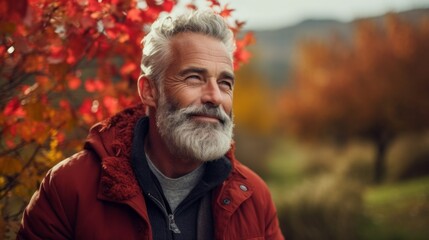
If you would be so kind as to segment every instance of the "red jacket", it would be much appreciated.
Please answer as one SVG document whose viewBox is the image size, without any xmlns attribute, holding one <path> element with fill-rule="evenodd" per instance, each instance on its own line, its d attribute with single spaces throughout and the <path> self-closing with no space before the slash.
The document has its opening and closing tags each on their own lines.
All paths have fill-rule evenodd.
<svg viewBox="0 0 429 240">
<path fill-rule="evenodd" d="M 152 239 L 152 234 L 144 198 L 137 182 L 130 164 L 130 151 L 134 126 L 137 120 L 144 115 L 142 107 L 138 106 L 124 111 L 108 120 L 94 126 L 91 130 L 85 145 L 84 150 L 61 162 L 51 169 L 42 182 L 39 190 L 33 196 L 23 215 L 22 224 L 18 234 L 18 239 Z M 232 149 L 226 154 L 232 165 L 232 170 L 229 176 L 221 186 L 217 187 L 212 205 L 214 222 L 215 239 L 283 239 L 279 226 L 276 210 L 267 186 L 256 174 L 236 160 Z"/>
</svg>

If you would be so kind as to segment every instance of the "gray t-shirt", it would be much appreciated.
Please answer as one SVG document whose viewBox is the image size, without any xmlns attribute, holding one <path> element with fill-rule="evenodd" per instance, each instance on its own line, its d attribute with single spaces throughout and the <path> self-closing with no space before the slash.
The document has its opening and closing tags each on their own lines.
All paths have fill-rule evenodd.
<svg viewBox="0 0 429 240">
<path fill-rule="evenodd" d="M 190 192 L 197 184 L 200 181 L 205 169 L 205 164 L 202 164 L 197 168 L 191 172 L 181 177 L 177 178 L 170 178 L 166 176 L 158 169 L 156 167 L 152 162 L 146 154 L 147 161 L 150 169 L 157 178 L 162 188 L 165 197 L 168 202 L 172 212 L 176 209 L 179 204 L 183 201 Z"/>
</svg>

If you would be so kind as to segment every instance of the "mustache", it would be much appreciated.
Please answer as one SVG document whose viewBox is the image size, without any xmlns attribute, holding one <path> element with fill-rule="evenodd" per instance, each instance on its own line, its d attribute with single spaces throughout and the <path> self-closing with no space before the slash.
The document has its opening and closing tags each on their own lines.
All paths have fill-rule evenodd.
<svg viewBox="0 0 429 240">
<path fill-rule="evenodd" d="M 227 114 L 221 106 L 214 107 L 206 104 L 205 105 L 197 106 L 191 106 L 181 109 L 180 110 L 181 113 L 185 115 L 189 118 L 195 115 L 201 115 L 216 118 L 223 124 L 230 121 L 232 117 L 231 114 Z"/>
</svg>

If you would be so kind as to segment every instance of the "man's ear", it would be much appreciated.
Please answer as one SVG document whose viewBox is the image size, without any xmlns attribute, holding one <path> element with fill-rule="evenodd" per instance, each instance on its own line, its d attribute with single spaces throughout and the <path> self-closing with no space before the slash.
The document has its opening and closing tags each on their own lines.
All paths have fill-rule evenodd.
<svg viewBox="0 0 429 240">
<path fill-rule="evenodd" d="M 157 90 L 153 83 L 145 76 L 141 75 L 138 80 L 138 92 L 140 97 L 143 104 L 150 107 L 156 107 Z"/>
</svg>

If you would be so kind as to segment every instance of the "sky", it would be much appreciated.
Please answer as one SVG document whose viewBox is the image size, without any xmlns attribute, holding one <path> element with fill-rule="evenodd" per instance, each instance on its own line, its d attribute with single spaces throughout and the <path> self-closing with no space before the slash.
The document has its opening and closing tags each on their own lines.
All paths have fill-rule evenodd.
<svg viewBox="0 0 429 240">
<path fill-rule="evenodd" d="M 233 17 L 242 21 L 246 21 L 245 28 L 254 30 L 265 29 L 275 29 L 296 24 L 307 19 L 333 19 L 343 21 L 349 21 L 357 18 L 381 15 L 390 11 L 401 11 L 424 7 L 429 9 L 429 0 L 221 0 L 220 3 L 228 3 L 230 8 L 234 8 Z M 194 2 L 201 8 L 206 4 L 206 0 L 195 0 Z M 191 2 L 191 0 L 179 0 L 179 6 Z"/>
</svg>

